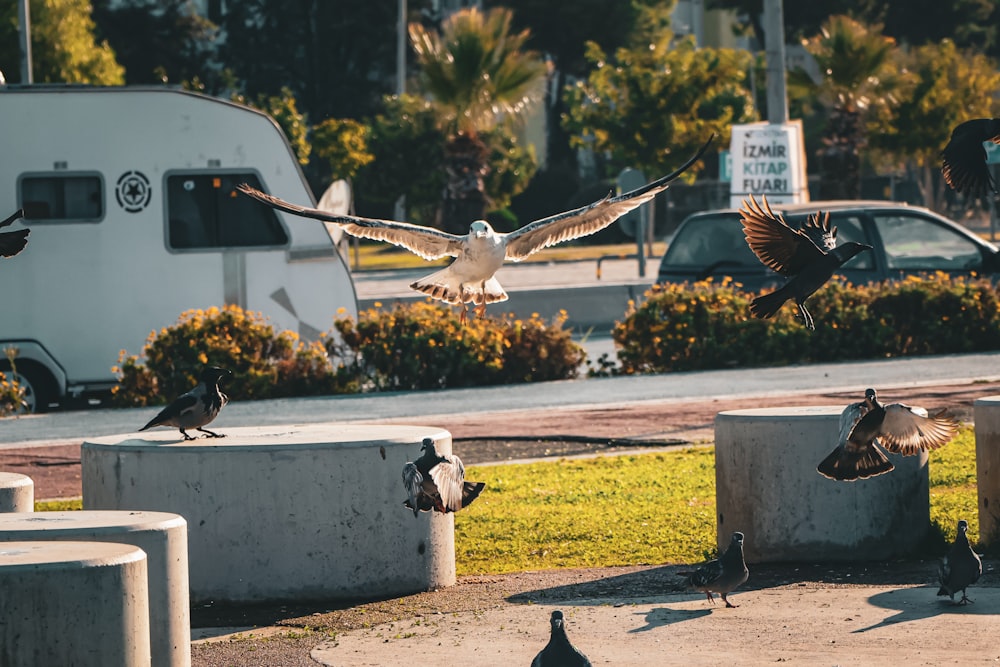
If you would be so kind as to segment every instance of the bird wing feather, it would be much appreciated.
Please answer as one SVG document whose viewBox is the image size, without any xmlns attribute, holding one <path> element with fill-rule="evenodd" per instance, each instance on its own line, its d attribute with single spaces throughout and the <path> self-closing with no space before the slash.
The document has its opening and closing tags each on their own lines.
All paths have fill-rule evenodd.
<svg viewBox="0 0 1000 667">
<path fill-rule="evenodd" d="M 418 468 L 414 462 L 407 462 L 404 466 L 402 472 L 402 477 L 404 485 L 407 491 L 410 503 L 415 507 L 417 506 L 417 499 L 422 493 L 422 487 L 423 477 Z"/>
<path fill-rule="evenodd" d="M 987 157 L 983 142 L 988 141 L 1000 144 L 1000 124 L 997 119 L 987 119 L 983 118 L 964 122 L 955 127 L 949 140 L 942 152 L 942 174 L 947 184 L 957 192 L 977 196 L 983 196 L 988 189 L 996 193 L 995 183 L 986 162 Z"/>
<path fill-rule="evenodd" d="M 448 510 L 457 511 L 462 508 L 464 477 L 464 467 L 460 459 L 455 455 L 444 455 L 445 461 L 438 464 L 430 469 L 430 475 L 438 489 L 442 503 Z"/>
<path fill-rule="evenodd" d="M 847 405 L 841 413 L 839 421 L 839 442 L 842 446 L 846 444 L 854 428 L 861 419 L 869 410 L 868 403 L 861 401 Z"/>
<path fill-rule="evenodd" d="M 836 243 L 837 228 L 830 223 L 830 212 L 816 212 L 808 215 L 806 220 L 801 226 L 800 230 L 805 234 L 821 249 L 828 252 L 836 247 Z"/>
<path fill-rule="evenodd" d="M 809 236 L 790 227 L 780 214 L 774 215 L 765 197 L 759 205 L 751 194 L 749 200 L 745 199 L 740 210 L 741 220 L 748 245 L 761 262 L 769 268 L 783 275 L 796 275 L 806 266 L 822 257 L 825 253 Z"/>
<path fill-rule="evenodd" d="M 0 228 L 2 228 L 10 225 L 16 220 L 24 217 L 24 208 L 19 209 L 9 216 L 0 222 Z"/>
<path fill-rule="evenodd" d="M 345 232 L 355 237 L 387 242 L 406 249 L 424 259 L 431 260 L 449 256 L 456 257 L 461 253 L 464 247 L 464 238 L 438 230 L 408 223 L 346 215 L 336 215 L 317 209 L 303 207 L 264 193 L 244 183 L 237 186 L 237 190 L 274 209 L 300 216 L 332 222 L 339 224 Z"/>
<path fill-rule="evenodd" d="M 909 406 L 897 403 L 885 406 L 885 418 L 880 429 L 879 437 L 888 451 L 912 456 L 922 451 L 936 449 L 948 443 L 955 435 L 959 426 L 957 422 L 942 411 L 933 417 L 922 416 Z"/>
<path fill-rule="evenodd" d="M 614 197 L 608 196 L 592 204 L 534 221 L 506 235 L 506 259 L 517 262 L 546 247 L 594 233 L 610 225 L 620 217 L 654 198 L 701 158 L 703 154 L 714 141 L 715 134 L 689 159 L 678 169 L 663 177 L 637 189 Z"/>
<path fill-rule="evenodd" d="M 173 420 L 193 410 L 198 403 L 198 399 L 191 391 L 180 396 L 168 405 L 152 420 L 141 430 Z"/>
</svg>

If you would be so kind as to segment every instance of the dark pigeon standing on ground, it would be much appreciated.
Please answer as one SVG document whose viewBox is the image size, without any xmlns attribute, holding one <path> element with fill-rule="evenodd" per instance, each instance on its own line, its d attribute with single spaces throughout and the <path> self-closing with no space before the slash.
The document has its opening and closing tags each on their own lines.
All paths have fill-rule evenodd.
<svg viewBox="0 0 1000 667">
<path fill-rule="evenodd" d="M 836 229 L 829 226 L 829 214 L 818 213 L 811 215 L 805 226 L 807 232 L 793 229 L 784 221 L 783 217 L 772 212 L 765 196 L 761 207 L 751 195 L 740 210 L 745 237 L 751 249 L 765 266 L 788 278 L 784 285 L 773 292 L 756 297 L 751 303 L 750 310 L 754 317 L 765 319 L 773 317 L 787 300 L 794 299 L 804 324 L 810 330 L 815 329 L 813 319 L 805 305 L 805 300 L 826 283 L 841 266 L 862 251 L 872 249 L 869 245 L 853 242 L 836 245 L 835 235 Z M 819 236 L 822 242 L 818 244 L 811 236 Z"/>
<path fill-rule="evenodd" d="M 153 419 L 139 430 L 143 431 L 156 426 L 173 426 L 178 428 L 186 441 L 196 439 L 186 433 L 186 429 L 196 429 L 210 437 L 225 437 L 225 435 L 210 431 L 202 427 L 212 422 L 228 402 L 228 397 L 219 389 L 219 382 L 222 377 L 233 374 L 229 371 L 215 366 L 202 370 L 199 383 L 190 391 L 180 396 L 167 406 Z"/>
<path fill-rule="evenodd" d="M 27 238 L 31 230 L 26 228 L 25 229 L 0 233 L 0 256 L 5 257 L 11 257 L 21 252 L 27 244 Z M 15 221 L 25 216 L 24 209 L 19 209 L 0 223 L 0 228 L 7 227 Z"/>
<path fill-rule="evenodd" d="M 964 604 L 974 602 L 966 596 L 966 588 L 978 580 L 982 572 L 982 565 L 979 555 L 975 553 L 968 541 L 967 535 L 968 525 L 965 520 L 959 520 L 957 527 L 957 532 L 954 542 L 939 566 L 940 588 L 936 595 L 940 596 L 948 595 L 954 603 L 954 596 L 957 592 L 962 591 L 962 597 L 958 604 Z"/>
<path fill-rule="evenodd" d="M 874 392 L 870 395 L 866 392 L 865 400 L 849 404 L 840 415 L 838 446 L 832 453 L 817 466 L 817 471 L 827 478 L 843 481 L 854 481 L 858 479 L 865 479 L 892 471 L 894 466 L 883 451 L 877 438 L 873 439 L 867 446 L 857 447 L 848 440 L 857 423 L 874 407 L 870 399 L 875 399 Z"/>
<path fill-rule="evenodd" d="M 403 468 L 402 475 L 404 485 L 408 493 L 408 498 L 403 504 L 412 510 L 416 517 L 420 511 L 456 512 L 472 503 L 486 486 L 483 482 L 467 482 L 464 478 L 464 465 L 457 455 L 438 455 L 433 438 L 424 438 L 421 447 L 422 455 L 415 461 L 406 463 Z"/>
<path fill-rule="evenodd" d="M 744 534 L 738 531 L 733 533 L 730 544 L 721 558 L 707 562 L 692 572 L 680 572 L 681 575 L 688 577 L 688 585 L 698 591 L 705 593 L 708 600 L 715 604 L 713 593 L 718 593 L 729 608 L 737 607 L 728 601 L 727 595 L 748 580 L 749 572 L 744 559 L 743 548 Z"/>
<path fill-rule="evenodd" d="M 877 447 L 880 443 L 888 451 L 908 456 L 939 448 L 949 442 L 958 430 L 959 424 L 943 411 L 931 417 L 925 409 L 898 403 L 883 405 L 878 402 L 876 391 L 870 388 L 865 393 L 866 410 L 851 430 L 849 434 L 817 468 L 820 473 L 832 479 L 848 481 L 880 474 L 893 469 L 887 458 Z"/>
<path fill-rule="evenodd" d="M 982 143 L 989 141 L 1000 144 L 1000 118 L 984 118 L 966 121 L 955 127 L 948 142 L 942 152 L 942 174 L 947 184 L 957 192 L 974 197 L 982 197 L 988 193 L 996 193 L 996 186 L 988 165 L 986 151 Z"/>
<path fill-rule="evenodd" d="M 591 667 L 591 663 L 588 658 L 571 643 L 566 633 L 563 612 L 556 610 L 551 613 L 551 635 L 548 643 L 536 656 L 532 662 L 530 667 Z"/>
</svg>

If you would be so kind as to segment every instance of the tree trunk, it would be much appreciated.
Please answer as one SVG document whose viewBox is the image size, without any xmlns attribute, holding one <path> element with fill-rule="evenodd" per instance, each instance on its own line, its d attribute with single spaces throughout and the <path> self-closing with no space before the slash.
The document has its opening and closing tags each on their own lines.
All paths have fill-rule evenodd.
<svg viewBox="0 0 1000 667">
<path fill-rule="evenodd" d="M 442 206 L 439 216 L 439 226 L 445 232 L 463 235 L 467 233 L 472 222 L 481 219 L 485 216 L 487 201 L 483 178 L 488 170 L 487 159 L 488 149 L 478 136 L 474 134 L 459 132 L 445 145 L 445 167 L 447 174 L 447 181 L 443 196 Z"/>
<path fill-rule="evenodd" d="M 861 192 L 860 165 L 860 149 L 864 142 L 861 126 L 860 114 L 855 110 L 838 106 L 831 111 L 826 132 L 823 138 L 823 146 L 818 152 L 820 178 L 819 199 L 859 199 Z"/>
</svg>

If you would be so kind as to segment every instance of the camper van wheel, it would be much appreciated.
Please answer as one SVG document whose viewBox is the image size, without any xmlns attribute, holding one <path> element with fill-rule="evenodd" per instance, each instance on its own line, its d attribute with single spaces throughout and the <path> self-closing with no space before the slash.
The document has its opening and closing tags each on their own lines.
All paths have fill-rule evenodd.
<svg viewBox="0 0 1000 667">
<path fill-rule="evenodd" d="M 24 400 L 25 404 L 24 413 L 39 413 L 47 411 L 50 403 L 56 399 L 56 391 L 55 382 L 49 372 L 41 365 L 30 360 L 20 360 L 15 362 L 16 371 L 13 378 L 25 388 Z M 0 372 L 10 373 L 10 365 L 5 359 L 0 365 Z"/>
</svg>

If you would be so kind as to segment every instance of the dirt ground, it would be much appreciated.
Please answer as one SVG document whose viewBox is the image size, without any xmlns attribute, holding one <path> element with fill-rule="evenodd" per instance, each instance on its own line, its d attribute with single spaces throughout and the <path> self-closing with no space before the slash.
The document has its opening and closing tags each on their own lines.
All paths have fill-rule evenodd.
<svg viewBox="0 0 1000 667">
<path fill-rule="evenodd" d="M 548 613 L 557 606 L 566 611 L 571 635 L 596 664 L 758 664 L 782 662 L 797 664 L 885 664 L 906 659 L 917 664 L 1000 662 L 1000 590 L 995 561 L 987 561 L 987 571 L 970 595 L 978 604 L 954 608 L 933 595 L 934 562 L 860 563 L 834 567 L 809 565 L 751 565 L 751 579 L 733 598 L 740 609 L 713 607 L 701 596 L 680 591 L 677 565 L 561 570 L 460 578 L 457 586 L 397 599 L 350 604 L 326 602 L 231 608 L 209 607 L 192 609 L 193 627 L 240 629 L 235 639 L 222 629 L 203 631 L 209 638 L 191 646 L 194 667 L 412 664 L 415 650 L 424 660 L 454 662 L 464 656 L 486 665 L 529 661 L 548 639 Z M 446 427 L 454 437 L 453 449 L 469 465 L 544 457 L 613 452 L 683 443 L 712 442 L 714 415 L 721 410 L 790 405 L 840 405 L 861 398 L 843 392 L 733 400 L 649 402 L 636 406 L 458 415 L 399 421 Z M 63 442 L 40 448 L 0 451 L 0 470 L 28 474 L 34 481 L 36 499 L 80 496 L 79 443 Z M 1000 382 L 884 390 L 883 400 L 915 403 L 931 411 L 945 407 L 963 421 L 971 421 L 974 398 L 1000 393 Z"/>
</svg>

